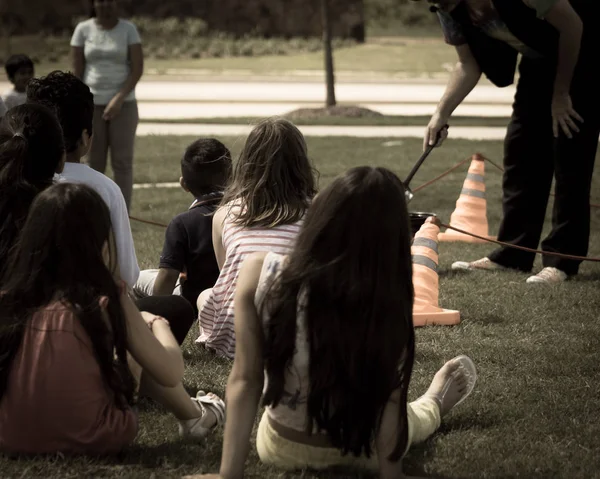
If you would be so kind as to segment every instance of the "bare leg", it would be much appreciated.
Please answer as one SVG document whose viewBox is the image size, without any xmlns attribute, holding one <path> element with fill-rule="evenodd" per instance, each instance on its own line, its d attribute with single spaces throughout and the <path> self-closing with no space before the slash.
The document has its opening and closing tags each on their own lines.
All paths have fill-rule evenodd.
<svg viewBox="0 0 600 479">
<path fill-rule="evenodd" d="M 207 289 L 201 292 L 197 300 L 197 307 L 199 311 L 202 309 L 212 291 L 212 287 L 211 289 Z"/>
<path fill-rule="evenodd" d="M 207 409 L 206 414 L 202 415 L 202 409 L 190 397 L 180 382 L 175 388 L 169 388 L 161 386 L 154 381 L 148 374 L 144 374 L 140 365 L 128 354 L 128 361 L 130 369 L 138 386 L 140 394 L 151 397 L 162 405 L 180 421 L 193 420 L 197 419 L 201 417 L 200 426 L 207 429 L 212 427 L 216 424 L 217 419 L 214 413 Z"/>
<path fill-rule="evenodd" d="M 158 384 L 147 374 L 143 374 L 140 389 L 141 394 L 149 396 L 161 404 L 168 410 L 175 415 L 176 419 L 183 420 L 196 419 L 202 416 L 202 411 L 199 407 L 190 397 L 181 383 L 173 388 L 164 387 Z M 203 427 L 209 428 L 215 424 L 216 418 L 212 412 L 208 411 L 202 422 Z"/>
<path fill-rule="evenodd" d="M 128 365 L 136 384 L 136 393 L 139 393 L 141 377 L 142 375 L 142 368 L 128 352 L 127 357 Z"/>
</svg>

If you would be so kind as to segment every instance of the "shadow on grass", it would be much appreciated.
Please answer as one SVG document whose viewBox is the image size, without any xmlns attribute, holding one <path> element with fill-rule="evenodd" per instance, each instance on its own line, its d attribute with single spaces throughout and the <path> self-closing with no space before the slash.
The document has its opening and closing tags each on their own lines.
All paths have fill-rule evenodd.
<svg viewBox="0 0 600 479">
<path fill-rule="evenodd" d="M 571 279 L 570 280 L 570 281 L 579 282 L 589 282 L 600 281 L 600 272 L 596 271 L 595 272 L 581 273 Z"/>
<path fill-rule="evenodd" d="M 420 444 L 411 446 L 410 450 L 403 460 L 404 472 L 412 479 L 464 479 L 460 476 L 451 476 L 427 473 L 424 468 L 424 465 L 427 461 L 435 452 L 435 448 L 431 441 Z"/>
</svg>

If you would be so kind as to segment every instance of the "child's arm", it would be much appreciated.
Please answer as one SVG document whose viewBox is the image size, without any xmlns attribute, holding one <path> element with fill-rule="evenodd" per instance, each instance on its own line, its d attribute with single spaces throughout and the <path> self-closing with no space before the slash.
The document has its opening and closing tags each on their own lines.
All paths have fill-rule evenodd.
<svg viewBox="0 0 600 479">
<path fill-rule="evenodd" d="M 180 216 L 176 216 L 169 224 L 165 233 L 165 238 L 162 251 L 160 256 L 159 271 L 154 283 L 152 294 L 154 296 L 167 296 L 172 295 L 176 286 L 180 273 L 184 271 L 186 258 L 189 254 L 189 238 L 186 230 L 181 221 Z"/>
<path fill-rule="evenodd" d="M 168 268 L 160 268 L 154 283 L 153 296 L 165 296 L 172 295 L 174 290 L 176 286 L 177 281 L 180 275 L 180 271 L 174 269 Z"/>
<path fill-rule="evenodd" d="M 219 270 L 222 269 L 225 262 L 226 254 L 223 242 L 223 224 L 228 211 L 226 206 L 223 206 L 216 211 L 213 217 L 212 228 L 212 238 L 213 246 Z"/>
<path fill-rule="evenodd" d="M 128 327 L 128 334 L 129 352 L 142 369 L 148 374 L 159 384 L 165 387 L 175 387 L 181 382 L 184 371 L 184 363 L 182 354 L 177 341 L 173 335 L 167 322 L 163 318 L 154 320 L 155 316 L 148 313 L 141 313 L 125 292 L 121 297 L 121 303 Z M 147 324 L 151 322 L 151 330 Z"/>
<path fill-rule="evenodd" d="M 264 381 L 262 344 L 263 340 L 262 324 L 256 310 L 254 300 L 264 259 L 266 253 L 250 255 L 244 262 L 240 271 L 235 293 L 235 322 L 236 348 L 234 364 L 227 385 L 227 418 L 224 435 L 224 443 L 221 463 L 220 476 L 226 479 L 236 479 L 244 477 L 244 465 L 250 449 L 250 438 L 256 415 Z"/>
</svg>

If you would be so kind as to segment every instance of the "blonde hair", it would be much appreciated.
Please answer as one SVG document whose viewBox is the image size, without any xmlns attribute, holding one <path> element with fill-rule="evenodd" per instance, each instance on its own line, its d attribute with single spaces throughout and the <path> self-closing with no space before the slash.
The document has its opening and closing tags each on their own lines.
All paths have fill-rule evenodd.
<svg viewBox="0 0 600 479">
<path fill-rule="evenodd" d="M 232 180 L 223 197 L 222 206 L 235 201 L 240 207 L 236 213 L 234 222 L 244 227 L 275 227 L 280 225 L 294 223 L 302 219 L 316 191 L 314 170 L 308 158 L 307 147 L 303 136 L 297 127 L 287 120 L 275 117 L 266 119 L 257 124 L 248 137 L 234 169 Z"/>
</svg>

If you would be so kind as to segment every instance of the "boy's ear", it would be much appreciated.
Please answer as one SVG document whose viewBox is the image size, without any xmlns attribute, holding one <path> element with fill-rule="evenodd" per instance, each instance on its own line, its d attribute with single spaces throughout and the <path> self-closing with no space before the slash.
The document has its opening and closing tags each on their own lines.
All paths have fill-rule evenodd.
<svg viewBox="0 0 600 479">
<path fill-rule="evenodd" d="M 179 181 L 180 185 L 184 191 L 189 192 L 190 192 L 189 188 L 187 186 L 183 177 L 180 177 Z"/>
<path fill-rule="evenodd" d="M 92 136 L 86 128 L 82 132 L 81 139 L 82 145 L 86 150 L 90 148 L 92 139 Z"/>
<path fill-rule="evenodd" d="M 82 157 L 86 155 L 89 151 L 91 146 L 92 138 L 93 136 L 89 134 L 88 130 L 84 129 L 82 132 L 79 142 L 80 142 L 80 153 Z"/>
</svg>

